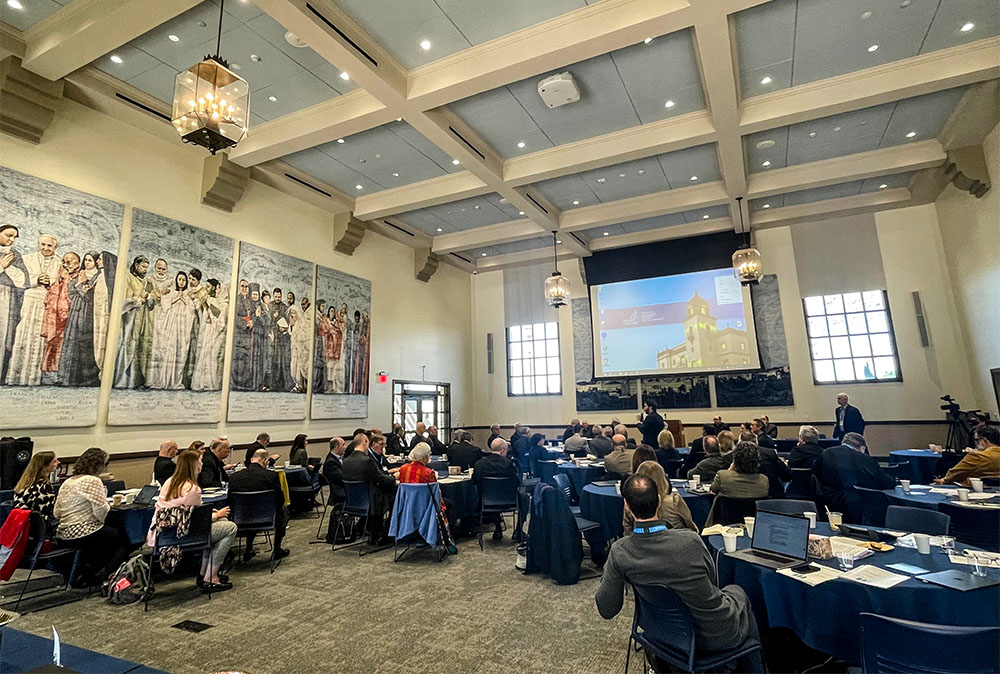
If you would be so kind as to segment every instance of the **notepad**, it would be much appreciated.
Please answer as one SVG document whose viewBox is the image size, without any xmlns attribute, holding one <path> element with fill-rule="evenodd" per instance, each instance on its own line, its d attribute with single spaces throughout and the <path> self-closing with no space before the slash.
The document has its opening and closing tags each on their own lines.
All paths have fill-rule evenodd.
<svg viewBox="0 0 1000 674">
<path fill-rule="evenodd" d="M 888 589 L 909 579 L 907 576 L 891 572 L 871 564 L 866 564 L 855 568 L 849 572 L 845 573 L 843 577 L 867 585 L 884 589 Z"/>
<path fill-rule="evenodd" d="M 845 574 L 837 569 L 825 566 L 812 564 L 812 567 L 819 570 L 808 573 L 797 573 L 790 568 L 786 568 L 777 570 L 777 574 L 789 577 L 804 583 L 810 586 L 815 586 L 827 581 L 843 577 Z"/>
</svg>

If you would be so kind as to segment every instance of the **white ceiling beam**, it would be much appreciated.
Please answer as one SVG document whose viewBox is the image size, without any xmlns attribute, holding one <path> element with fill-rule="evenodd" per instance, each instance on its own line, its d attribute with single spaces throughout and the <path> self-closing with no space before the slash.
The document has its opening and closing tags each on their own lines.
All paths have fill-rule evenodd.
<svg viewBox="0 0 1000 674">
<path fill-rule="evenodd" d="M 893 209 L 912 205 L 911 192 L 906 188 L 897 188 L 851 196 L 755 212 L 750 217 L 751 228 L 755 230 L 792 225 L 797 223 L 814 221 L 830 217 L 837 217 Z"/>
<path fill-rule="evenodd" d="M 766 172 L 751 174 L 748 185 L 748 198 L 757 198 L 885 175 L 908 172 L 941 165 L 946 159 L 945 151 L 937 140 L 930 140 L 787 167 Z"/>
<path fill-rule="evenodd" d="M 611 236 L 598 239 L 591 242 L 590 247 L 592 251 L 598 251 L 682 238 L 729 231 L 733 231 L 733 223 L 729 217 L 725 217 L 664 227 L 657 229 Z"/>
<path fill-rule="evenodd" d="M 743 101 L 740 117 L 740 133 L 747 134 L 802 122 L 1000 77 L 1000 38 L 990 38 L 815 82 L 756 97 Z"/>
<path fill-rule="evenodd" d="M 552 250 L 545 248 L 494 256 L 480 257 L 475 260 L 476 270 L 480 272 L 533 265 L 552 260 Z M 557 256 L 558 261 L 577 260 L 580 256 L 569 252 L 560 252 Z"/>
<path fill-rule="evenodd" d="M 252 177 L 274 188 L 333 213 L 349 212 L 353 205 L 353 198 L 334 187 L 325 183 L 286 163 L 275 160 L 253 167 Z"/>
<path fill-rule="evenodd" d="M 415 248 L 426 248 L 432 245 L 432 237 L 421 231 L 411 228 L 395 219 L 391 218 L 381 218 L 367 221 L 369 228 L 385 236 Z"/>
<path fill-rule="evenodd" d="M 23 67 L 50 80 L 57 80 L 82 67 L 199 4 L 199 0 L 78 0 L 74 0 L 24 32 L 26 47 L 22 63 Z"/>
<path fill-rule="evenodd" d="M 729 203 L 729 199 L 722 182 L 718 181 L 697 186 L 664 191 L 587 207 L 573 209 L 562 212 L 560 232 L 569 232 L 607 225 L 626 222 L 699 208 Z"/>
<path fill-rule="evenodd" d="M 481 196 L 493 191 L 483 180 L 468 171 L 461 171 L 357 197 L 355 203 L 355 215 L 362 219 L 371 219 L 385 217 L 451 202 L 456 200 Z"/>
<path fill-rule="evenodd" d="M 496 224 L 452 233 L 433 236 L 432 252 L 442 254 L 501 244 L 540 235 L 537 224 L 527 219 Z"/>
</svg>

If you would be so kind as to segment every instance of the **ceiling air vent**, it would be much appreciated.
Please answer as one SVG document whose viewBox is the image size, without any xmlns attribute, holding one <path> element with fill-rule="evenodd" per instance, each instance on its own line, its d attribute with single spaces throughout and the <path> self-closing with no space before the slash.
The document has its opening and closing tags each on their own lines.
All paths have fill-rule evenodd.
<svg viewBox="0 0 1000 674">
<path fill-rule="evenodd" d="M 484 160 L 486 159 L 485 155 L 460 133 L 451 126 L 449 126 L 449 131 L 460 140 L 471 150 L 479 157 Z"/>
<path fill-rule="evenodd" d="M 378 68 L 378 62 L 367 52 L 353 40 L 349 37 L 331 21 L 314 7 L 313 5 L 307 2 L 306 7 L 311 12 L 367 60 Z"/>
<path fill-rule="evenodd" d="M 415 235 L 405 229 L 386 220 L 383 220 L 383 224 L 393 228 L 413 238 Z"/>
<path fill-rule="evenodd" d="M 325 196 L 332 199 L 332 194 L 309 183 L 293 175 L 286 172 L 284 173 L 285 177 L 299 184 Z"/>
<path fill-rule="evenodd" d="M 133 106 L 151 114 L 168 122 L 171 122 L 171 117 L 133 99 L 120 93 L 116 92 L 115 96 L 119 99 Z"/>
</svg>

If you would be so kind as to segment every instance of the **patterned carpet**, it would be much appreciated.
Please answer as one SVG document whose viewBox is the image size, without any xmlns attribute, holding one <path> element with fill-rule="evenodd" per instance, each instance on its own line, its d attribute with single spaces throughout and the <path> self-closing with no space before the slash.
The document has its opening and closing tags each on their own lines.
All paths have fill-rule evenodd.
<svg viewBox="0 0 1000 674">
<path fill-rule="evenodd" d="M 486 551 L 481 553 L 475 539 L 459 542 L 459 554 L 436 564 L 431 553 L 411 551 L 394 564 L 391 549 L 359 559 L 356 548 L 333 552 L 325 545 L 307 545 L 316 532 L 316 518 L 293 519 L 285 543 L 293 552 L 271 576 L 262 555 L 234 569 L 230 577 L 237 587 L 210 600 L 197 592 L 192 579 L 161 582 L 146 614 L 141 606 L 113 606 L 95 597 L 21 616 L 12 627 L 48 637 L 54 624 L 65 642 L 180 674 L 238 670 L 252 674 L 320 672 L 546 672 L 618 672 L 624 667 L 625 647 L 631 619 L 631 600 L 616 620 L 604 621 L 597 613 L 593 598 L 599 580 L 587 580 L 573 586 L 558 586 L 542 576 L 525 576 L 514 568 L 515 546 L 508 538 L 497 544 L 486 538 Z M 185 619 L 212 624 L 212 628 L 196 634 L 169 627 Z"/>
</svg>

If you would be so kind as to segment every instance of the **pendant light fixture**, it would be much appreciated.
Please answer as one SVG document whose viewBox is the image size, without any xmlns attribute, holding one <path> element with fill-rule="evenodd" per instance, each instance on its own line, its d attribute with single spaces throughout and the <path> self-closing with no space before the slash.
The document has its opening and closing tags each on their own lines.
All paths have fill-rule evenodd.
<svg viewBox="0 0 1000 674">
<path fill-rule="evenodd" d="M 558 308 L 566 305 L 570 298 L 570 285 L 569 280 L 558 271 L 557 244 L 557 232 L 553 231 L 553 252 L 554 272 L 544 281 L 544 289 L 545 297 L 549 305 L 555 308 Z"/>
<path fill-rule="evenodd" d="M 233 147 L 245 137 L 248 129 L 250 93 L 248 83 L 229 68 L 229 63 L 220 56 L 221 38 L 224 7 L 224 0 L 220 0 L 220 13 L 216 53 L 177 75 L 175 85 L 172 108 L 172 122 L 184 142 L 206 147 L 213 156 L 218 151 Z"/>
<path fill-rule="evenodd" d="M 758 284 L 763 276 L 761 255 L 759 251 L 750 245 L 749 227 L 744 225 L 742 206 L 742 197 L 736 197 L 740 220 L 740 230 L 743 234 L 745 245 L 733 253 L 732 260 L 734 275 L 743 286 L 753 286 Z"/>
</svg>

